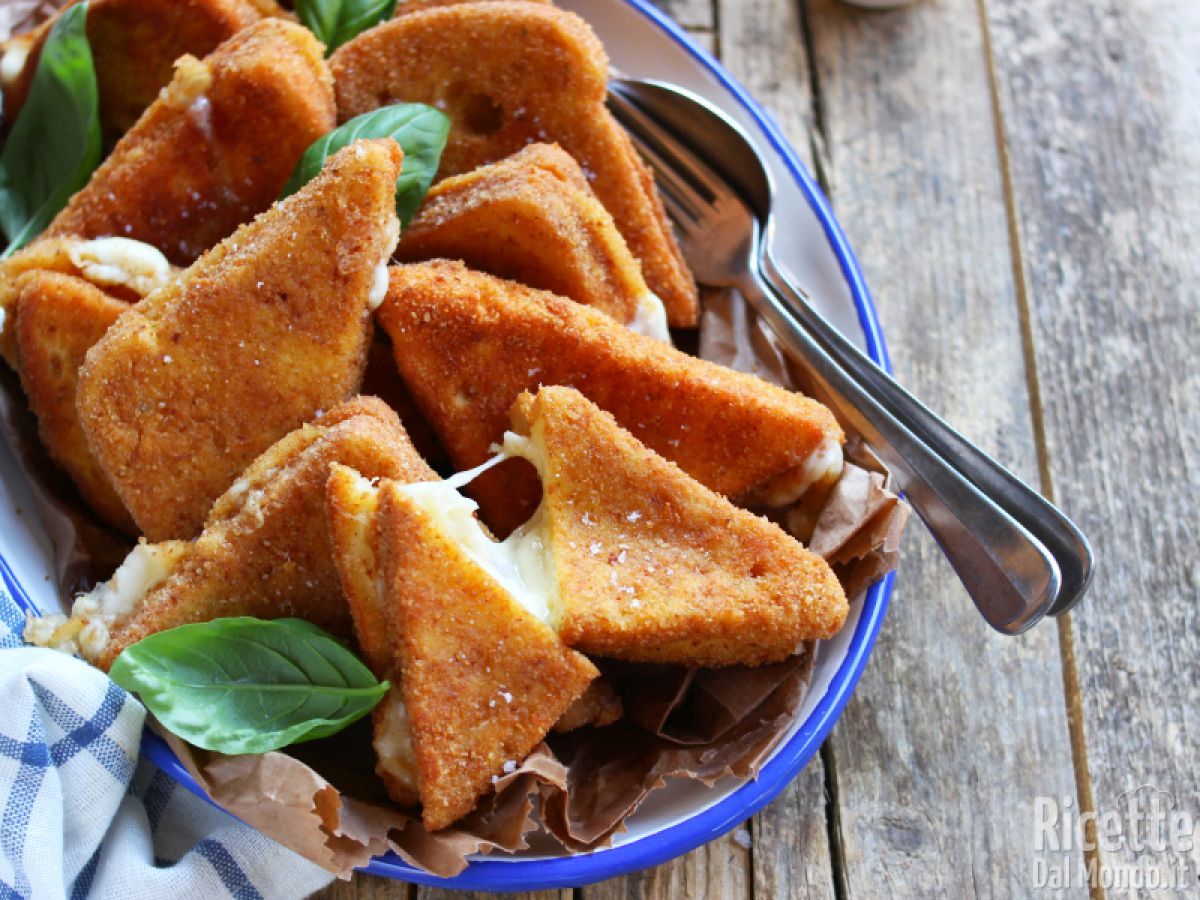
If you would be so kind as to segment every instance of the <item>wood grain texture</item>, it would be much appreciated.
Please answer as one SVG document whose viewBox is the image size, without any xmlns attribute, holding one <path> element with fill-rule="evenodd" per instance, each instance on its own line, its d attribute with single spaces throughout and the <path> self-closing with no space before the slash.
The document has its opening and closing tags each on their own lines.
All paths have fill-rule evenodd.
<svg viewBox="0 0 1200 900">
<path fill-rule="evenodd" d="M 351 881 L 335 881 L 325 889 L 313 895 L 313 900 L 415 900 L 416 887 L 403 882 L 360 873 L 356 873 Z"/>
<path fill-rule="evenodd" d="M 669 863 L 581 889 L 582 900 L 676 900 L 683 897 L 692 900 L 748 900 L 751 896 L 752 874 L 748 833 L 744 826 Z"/>
<path fill-rule="evenodd" d="M 485 900 L 496 895 L 488 893 L 452 891 L 422 887 L 418 887 L 413 900 Z M 569 889 L 564 890 L 512 893 L 504 895 L 512 900 L 572 900 L 573 892 Z"/>
<path fill-rule="evenodd" d="M 796 0 L 717 0 L 719 28 L 717 43 L 721 60 L 734 76 L 770 111 L 806 166 L 819 177 L 824 177 L 822 134 L 818 127 L 819 99 L 813 93 L 809 75 L 810 63 L 800 5 Z"/>
<path fill-rule="evenodd" d="M 1143 785 L 1171 793 L 1179 811 L 1200 819 L 1197 773 L 1200 756 L 1200 576 L 1196 553 L 1200 514 L 1200 149 L 1200 7 L 1194 0 L 1111 0 L 1073 5 L 1037 0 L 986 0 L 1017 228 L 1023 248 L 1030 328 L 1041 388 L 1049 472 L 1058 501 L 1079 520 L 1094 542 L 1100 568 L 1090 596 L 1072 617 L 1081 691 L 1082 734 L 1098 813 L 1121 816 L 1125 792 Z M 1189 855 L 1138 851 L 1120 841 L 1099 853 L 1105 867 L 1158 867 Z M 1193 850 L 1190 889 L 1198 888 Z"/>
<path fill-rule="evenodd" d="M 656 6 L 689 31 L 694 29 L 711 32 L 715 30 L 717 25 L 713 0 L 651 0 Z"/>
<path fill-rule="evenodd" d="M 836 897 L 826 816 L 825 770 L 822 758 L 816 757 L 785 791 L 753 819 L 750 831 L 753 878 L 753 897 L 786 900 L 832 900 Z"/>
<path fill-rule="evenodd" d="M 807 4 L 807 26 L 831 177 L 831 201 L 858 254 L 873 290 L 900 380 L 985 449 L 1036 485 L 1038 468 L 1003 190 L 979 17 L 973 0 L 922 3 L 889 13 L 865 13 L 827 0 Z M 1059 649 L 1053 624 L 1014 640 L 989 631 L 926 531 L 917 523 L 907 535 L 898 587 L 869 667 L 832 735 L 834 806 L 846 895 L 1025 896 L 1034 892 L 1033 807 L 1035 797 L 1075 795 Z"/>
</svg>

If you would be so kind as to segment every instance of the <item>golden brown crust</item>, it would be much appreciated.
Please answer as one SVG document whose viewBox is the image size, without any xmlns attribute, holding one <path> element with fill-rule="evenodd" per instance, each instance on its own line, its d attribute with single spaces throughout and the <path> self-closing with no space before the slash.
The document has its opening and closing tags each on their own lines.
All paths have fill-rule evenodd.
<svg viewBox="0 0 1200 900">
<path fill-rule="evenodd" d="M 606 413 L 572 388 L 546 387 L 535 396 L 524 394 L 514 406 L 513 425 L 527 431 L 543 462 L 544 507 L 562 610 L 559 632 L 566 643 L 588 654 L 627 660 L 695 666 L 755 665 L 787 658 L 806 640 L 831 638 L 844 624 L 849 604 L 830 566 L 771 522 L 732 505 L 639 442 Z"/>
<path fill-rule="evenodd" d="M 274 201 L 306 148 L 335 124 L 332 85 L 320 44 L 306 28 L 278 19 L 264 19 L 238 33 L 201 62 L 188 56 L 181 60 L 174 79 L 46 230 L 46 236 L 71 235 L 88 238 L 113 235 L 137 239 L 157 247 L 174 263 L 186 265 Z"/>
<path fill-rule="evenodd" d="M 698 316 L 697 292 L 643 167 L 638 162 L 630 140 L 605 107 L 607 58 L 596 36 L 579 17 L 547 4 L 516 2 L 483 2 L 444 6 L 404 15 L 362 34 L 339 49 L 331 59 L 341 121 L 392 102 L 417 100 L 445 109 L 454 121 L 439 173 L 446 177 L 507 157 L 532 141 L 556 141 L 588 171 L 591 185 L 641 265 L 644 280 L 663 301 L 673 325 L 693 326 Z"/>
<path fill-rule="evenodd" d="M 475 269 L 543 289 L 603 311 L 625 324 L 635 316 L 639 302 L 650 293 L 637 264 L 607 211 L 597 200 L 577 162 L 557 145 L 533 144 L 502 161 L 441 181 L 431 189 L 420 211 L 403 235 L 396 257 L 406 262 L 437 258 L 458 259 Z"/>
<path fill-rule="evenodd" d="M 255 4 L 241 0 L 94 0 L 89 8 L 88 36 L 95 60 L 104 132 L 109 141 L 115 140 L 131 128 L 171 78 L 175 60 L 186 54 L 203 58 L 221 43 L 262 18 L 264 14 Z M 273 15 L 282 15 L 282 9 L 271 3 Z"/>
<path fill-rule="evenodd" d="M 381 487 L 380 529 L 385 583 L 390 589 L 392 634 L 398 639 L 397 668 L 411 725 L 425 827 L 432 831 L 443 829 L 473 809 L 478 797 L 491 789 L 494 780 L 520 763 L 599 673 L 585 657 L 566 648 L 552 629 L 529 613 L 463 552 L 396 484 L 385 481 Z"/>
<path fill-rule="evenodd" d="M 80 374 L 77 407 L 89 445 L 148 540 L 194 537 L 212 503 L 252 459 L 302 422 L 354 394 L 360 383 L 370 336 L 368 298 L 377 264 L 389 255 L 397 233 L 393 191 L 402 155 L 395 141 L 361 141 L 333 156 L 320 174 L 295 195 L 283 200 L 205 255 L 173 283 L 131 309 L 89 353 Z"/>
<path fill-rule="evenodd" d="M 620 719 L 623 713 L 623 703 L 611 684 L 602 676 L 591 683 L 583 694 L 572 703 L 555 724 L 553 730 L 560 733 L 568 732 L 585 726 L 602 727 L 613 723 Z"/>
<path fill-rule="evenodd" d="M 181 563 L 165 581 L 151 590 L 134 616 L 111 632 L 111 642 L 96 664 L 107 670 L 121 649 L 148 635 L 164 629 L 223 616 L 300 617 L 345 637 L 351 634 L 350 618 L 342 593 L 327 524 L 325 489 L 332 463 L 348 465 L 370 477 L 390 477 L 405 481 L 424 476 L 426 469 L 394 415 L 379 409 L 373 414 L 364 411 L 329 426 L 307 424 L 268 449 L 216 505 L 202 535 L 188 547 Z"/>
<path fill-rule="evenodd" d="M 138 534 L 134 522 L 88 448 L 76 414 L 75 401 L 78 372 L 88 349 L 96 343 L 129 305 L 111 297 L 84 279 L 69 275 L 36 270 L 19 277 L 19 316 L 16 329 L 22 387 L 38 423 L 39 436 L 54 460 L 68 473 L 89 505 L 108 522 L 127 534 Z"/>
<path fill-rule="evenodd" d="M 400 16 L 435 8 L 458 5 L 469 2 L 478 2 L 478 0 L 400 0 L 396 7 L 394 18 Z M 552 0 L 520 0 L 520 2 L 530 2 L 548 4 L 552 4 Z"/>
<path fill-rule="evenodd" d="M 386 586 L 382 567 L 379 519 L 380 489 L 355 470 L 336 463 L 331 468 L 326 490 L 328 524 L 336 567 L 353 621 L 356 639 L 364 660 L 378 679 L 391 679 L 389 692 L 372 713 L 373 743 L 377 755 L 376 771 L 384 782 L 389 796 L 400 805 L 418 805 L 420 800 L 413 743 L 402 688 L 395 670 L 397 638 L 392 634 Z M 437 474 L 427 469 L 411 480 L 437 480 Z"/>
<path fill-rule="evenodd" d="M 364 487 L 359 472 L 336 463 L 331 468 L 326 488 L 326 508 L 332 548 L 343 591 L 352 615 L 357 641 L 365 663 L 379 679 L 390 677 L 394 662 L 394 649 L 389 634 L 388 620 L 381 595 L 382 575 L 378 562 L 377 516 L 379 503 L 379 492 L 376 486 Z M 429 480 L 436 479 L 436 473 L 428 472 Z"/>
<path fill-rule="evenodd" d="M 368 355 L 367 363 L 363 378 L 362 393 L 378 397 L 396 412 L 418 451 L 433 467 L 444 470 L 449 467 L 448 457 L 433 428 L 420 411 L 397 370 L 390 340 L 382 330 L 376 330 Z"/>
<path fill-rule="evenodd" d="M 183 55 L 206 56 L 222 42 L 263 17 L 283 15 L 283 9 L 270 0 L 91 0 L 88 11 L 87 34 L 97 78 L 101 127 L 107 143 L 112 143 L 131 127 L 171 78 L 174 61 Z M 57 16 L 36 28 L 27 62 L 18 79 L 4 91 L 4 113 L 11 122 L 27 96 L 41 48 Z"/>
<path fill-rule="evenodd" d="M 16 327 L 18 303 L 21 287 L 21 276 L 28 272 L 40 271 L 79 275 L 80 271 L 71 259 L 70 248 L 78 242 L 73 238 L 41 238 L 18 251 L 6 260 L 0 261 L 0 354 L 15 372 L 18 368 Z"/>
<path fill-rule="evenodd" d="M 733 499 L 806 460 L 827 437 L 841 442 L 843 434 L 829 411 L 819 403 L 747 375 L 690 356 L 624 328 L 602 314 L 559 297 L 474 272 L 457 263 L 437 262 L 393 267 L 388 296 L 379 311 L 379 321 L 392 338 L 397 364 L 413 395 L 461 470 L 484 462 L 507 426 L 509 408 L 521 391 L 552 384 L 574 385 L 644 442 L 710 488 Z M 479 477 L 470 488 L 496 532 L 506 533 L 531 515 L 540 491 L 535 477 L 525 464 L 511 461 Z"/>
</svg>

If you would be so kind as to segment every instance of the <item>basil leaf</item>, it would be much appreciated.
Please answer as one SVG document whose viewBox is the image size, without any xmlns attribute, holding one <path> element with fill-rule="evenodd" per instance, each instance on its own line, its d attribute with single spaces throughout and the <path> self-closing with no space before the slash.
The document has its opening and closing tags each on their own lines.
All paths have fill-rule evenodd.
<svg viewBox="0 0 1200 900">
<path fill-rule="evenodd" d="M 397 182 L 396 207 L 402 227 L 406 227 L 422 202 L 436 173 L 449 132 L 450 119 L 436 108 L 417 103 L 403 103 L 385 107 L 357 116 L 317 140 L 302 156 L 283 191 L 284 198 L 299 189 L 319 172 L 326 158 L 359 139 L 392 137 L 404 150 L 403 170 Z"/>
<path fill-rule="evenodd" d="M 328 56 L 339 46 L 394 14 L 397 0 L 296 0 L 295 9 L 301 23 L 310 29 L 326 46 Z"/>
<path fill-rule="evenodd" d="M 368 713 L 388 691 L 388 682 L 380 682 L 348 648 L 316 626 L 298 619 L 262 620 L 241 616 L 182 626 L 153 634 L 124 650 L 115 661 L 109 674 L 118 685 L 136 694 L 167 729 L 198 747 L 230 754 L 260 753 L 334 734 Z"/>
<path fill-rule="evenodd" d="M 101 159 L 101 137 L 98 112 L 98 92 L 92 57 L 85 30 L 87 2 L 67 8 L 53 26 L 43 48 L 28 96 L 18 115 L 0 156 L 0 226 L 9 242 L 3 256 L 10 255 L 42 231 L 76 191 L 84 186 Z"/>
</svg>

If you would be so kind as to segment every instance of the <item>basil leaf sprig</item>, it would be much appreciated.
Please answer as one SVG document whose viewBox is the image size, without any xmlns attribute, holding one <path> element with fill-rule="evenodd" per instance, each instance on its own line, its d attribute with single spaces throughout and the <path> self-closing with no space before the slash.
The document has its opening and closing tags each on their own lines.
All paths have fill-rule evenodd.
<svg viewBox="0 0 1200 900">
<path fill-rule="evenodd" d="M 450 129 L 450 119 L 434 107 L 416 103 L 402 103 L 381 108 L 358 116 L 329 132 L 312 144 L 300 159 L 283 191 L 284 198 L 299 189 L 319 172 L 326 158 L 357 140 L 390 137 L 397 141 L 405 153 L 396 191 L 396 208 L 402 227 L 406 227 L 423 200 L 437 171 Z"/>
<path fill-rule="evenodd" d="M 136 694 L 167 729 L 196 746 L 229 754 L 262 753 L 292 744 L 333 735 L 368 713 L 388 691 L 389 682 L 379 682 L 349 649 L 319 627 L 298 619 L 262 620 L 240 616 L 181 626 L 154 634 L 125 649 L 111 666 L 110 675 L 118 685 Z"/>
<path fill-rule="evenodd" d="M 13 125 L 0 158 L 0 226 L 9 242 L 2 256 L 6 258 L 41 232 L 74 194 L 85 185 L 102 157 L 96 76 L 86 33 L 87 2 L 67 8 L 54 24 L 43 47 L 28 96 Z"/>
<path fill-rule="evenodd" d="M 327 46 L 327 55 L 332 53 L 339 46 L 394 14 L 397 0 L 296 0 L 295 9 L 301 23 L 310 29 Z"/>
</svg>

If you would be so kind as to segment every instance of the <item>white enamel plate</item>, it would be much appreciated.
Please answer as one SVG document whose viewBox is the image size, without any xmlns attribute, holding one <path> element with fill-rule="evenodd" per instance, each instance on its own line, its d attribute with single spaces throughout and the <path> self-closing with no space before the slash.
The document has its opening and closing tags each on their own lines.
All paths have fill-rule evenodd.
<svg viewBox="0 0 1200 900">
<path fill-rule="evenodd" d="M 572 857 L 545 840 L 522 854 L 478 857 L 456 878 L 440 879 L 411 867 L 392 854 L 374 859 L 366 870 L 386 877 L 456 889 L 516 891 L 579 886 L 658 864 L 682 854 L 734 828 L 780 793 L 816 752 L 842 710 L 865 665 L 883 617 L 893 582 L 889 575 L 853 607 L 844 629 L 834 640 L 820 644 L 811 688 L 793 727 L 753 781 L 726 778 L 711 788 L 678 779 L 650 796 L 608 848 Z M 778 225 L 774 248 L 777 260 L 805 287 L 826 316 L 886 368 L 888 362 L 875 311 L 857 263 L 823 196 L 764 109 L 704 50 L 644 0 L 560 0 L 562 5 L 586 18 L 603 41 L 614 66 L 626 75 L 674 82 L 704 96 L 739 121 L 764 151 L 777 188 Z M 10 454 L 0 441 L 0 579 L 19 602 L 47 612 L 63 607 L 54 589 L 51 539 L 31 513 L 35 506 Z M 179 782 L 200 791 L 162 740 L 147 731 L 142 750 Z"/>
</svg>

